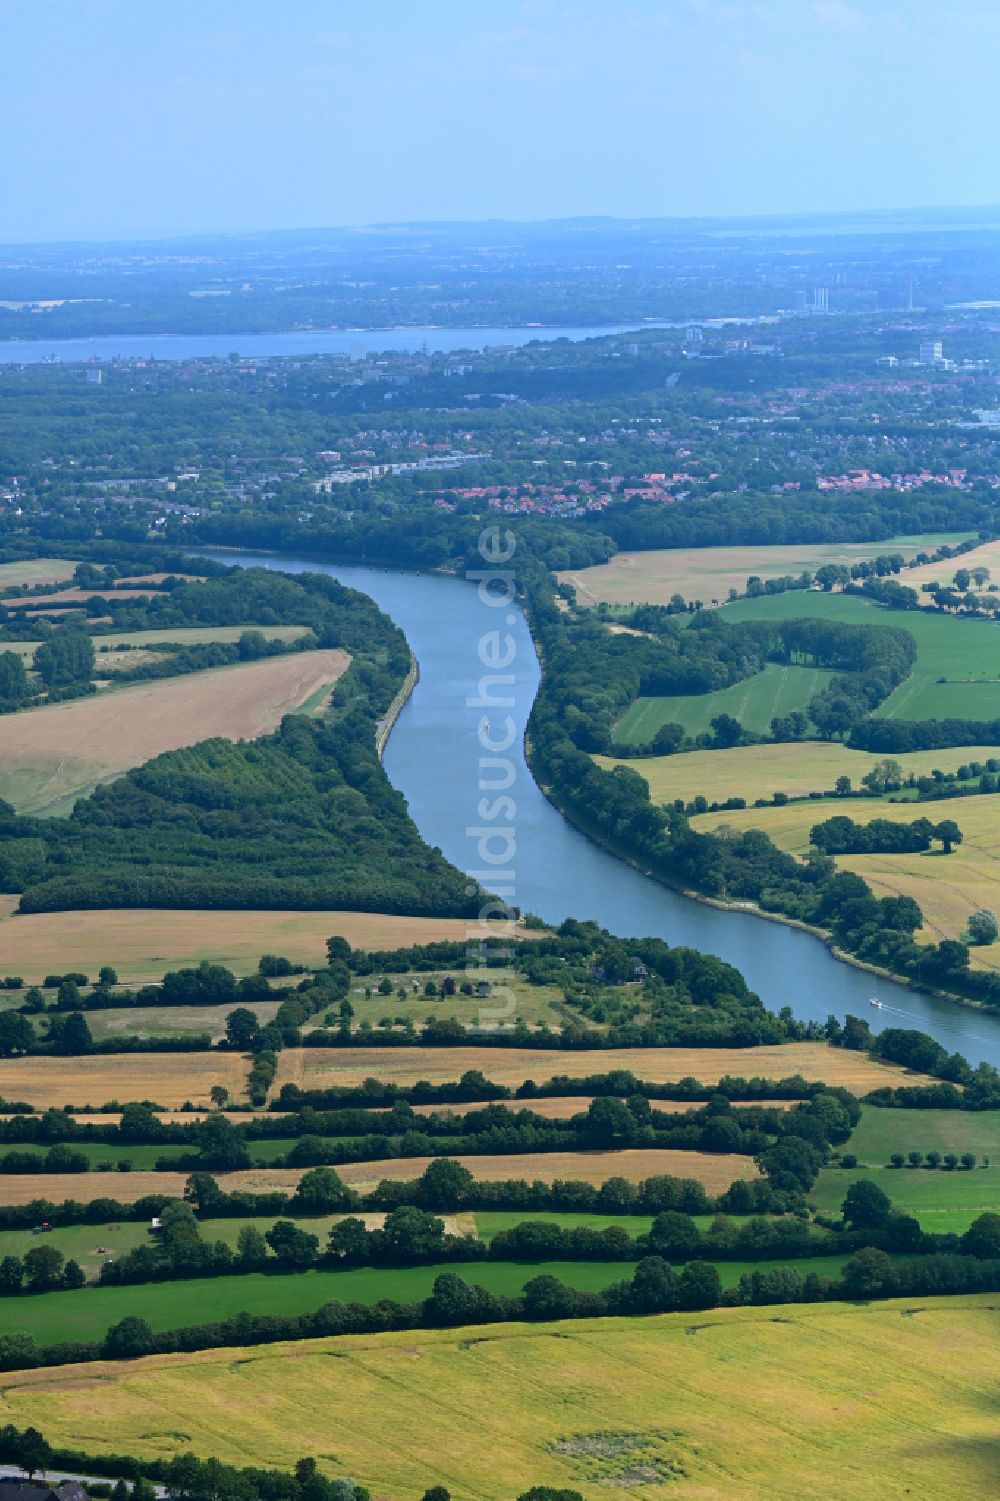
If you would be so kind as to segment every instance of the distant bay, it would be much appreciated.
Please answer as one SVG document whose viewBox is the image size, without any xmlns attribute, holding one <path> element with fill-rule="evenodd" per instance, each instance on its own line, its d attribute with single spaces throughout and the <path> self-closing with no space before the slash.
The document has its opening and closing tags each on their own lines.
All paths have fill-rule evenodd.
<svg viewBox="0 0 1000 1501">
<path fill-rule="evenodd" d="M 391 351 L 413 353 L 426 349 L 428 353 L 479 352 L 491 346 L 522 346 L 532 341 L 564 339 L 575 341 L 644 329 L 686 327 L 691 323 L 746 323 L 754 320 L 735 318 L 572 327 L 547 326 L 493 327 L 414 327 L 356 330 L 301 330 L 289 332 L 157 335 L 129 334 L 60 339 L 0 340 L 0 363 L 91 362 L 140 359 L 171 360 L 226 358 L 235 353 L 245 358 L 301 357 L 325 354 L 367 356 Z"/>
</svg>

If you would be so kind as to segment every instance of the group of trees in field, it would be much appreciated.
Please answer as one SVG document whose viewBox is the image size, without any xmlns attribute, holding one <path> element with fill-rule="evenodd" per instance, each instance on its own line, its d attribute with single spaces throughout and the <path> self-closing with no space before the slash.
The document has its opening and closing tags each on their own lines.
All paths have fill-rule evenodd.
<svg viewBox="0 0 1000 1501">
<path fill-rule="evenodd" d="M 929 850 L 932 840 L 940 841 L 943 853 L 948 854 L 964 837 L 954 820 L 944 820 L 935 825 L 925 817 L 908 823 L 875 818 L 866 823 L 857 823 L 845 815 L 835 815 L 811 827 L 809 843 L 828 855 L 870 853 L 912 853 Z"/>
<path fill-rule="evenodd" d="M 35 650 L 32 663 L 37 682 L 32 683 L 22 654 L 3 647 L 3 633 L 0 627 L 0 714 L 12 712 L 45 699 L 51 701 L 73 697 L 93 689 L 94 648 L 91 638 L 81 627 L 70 626 L 57 628 Z"/>
<path fill-rule="evenodd" d="M 415 1305 L 402 1305 L 386 1299 L 373 1306 L 332 1302 L 299 1317 L 242 1314 L 220 1322 L 155 1333 L 143 1318 L 131 1314 L 110 1328 L 100 1342 L 67 1342 L 40 1348 L 30 1334 L 0 1335 L 0 1369 L 107 1359 L 129 1359 L 155 1354 L 339 1334 L 422 1327 L 443 1327 L 510 1320 L 548 1321 L 613 1314 L 642 1314 L 707 1309 L 724 1302 L 729 1305 L 939 1293 L 994 1291 L 1000 1288 L 1000 1215 L 982 1215 L 952 1251 L 910 1255 L 909 1259 L 894 1258 L 878 1243 L 865 1244 L 850 1257 L 839 1280 L 802 1274 L 794 1267 L 779 1267 L 744 1275 L 738 1287 L 724 1295 L 716 1265 L 693 1257 L 677 1268 L 663 1256 L 651 1252 L 637 1262 L 631 1277 L 597 1292 L 580 1292 L 546 1272 L 527 1279 L 520 1295 L 509 1299 L 449 1271 L 438 1274 L 430 1297 Z M 850 1192 L 844 1204 L 844 1220 L 862 1235 L 888 1240 L 891 1249 L 899 1249 L 909 1226 L 873 1184 L 854 1185 L 875 1194 Z M 293 1259 L 311 1251 L 312 1236 L 290 1223 L 278 1223 L 268 1235 L 273 1250 L 280 1246 Z M 682 1227 L 666 1227 L 666 1243 L 676 1243 Z"/>
<path fill-rule="evenodd" d="M 0 713 L 10 712 L 25 705 L 32 696 L 28 675 L 21 655 L 11 650 L 0 650 Z"/>
<path fill-rule="evenodd" d="M 970 720 L 951 717 L 943 719 L 914 720 L 863 718 L 852 724 L 847 743 L 852 748 L 870 751 L 880 755 L 907 753 L 920 750 L 977 745 L 1000 745 L 1000 720 Z"/>
</svg>

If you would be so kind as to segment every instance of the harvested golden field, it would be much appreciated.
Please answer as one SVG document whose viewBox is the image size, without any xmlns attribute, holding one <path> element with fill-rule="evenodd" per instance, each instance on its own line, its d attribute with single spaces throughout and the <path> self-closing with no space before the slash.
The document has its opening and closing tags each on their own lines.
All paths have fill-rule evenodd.
<svg viewBox="0 0 1000 1501">
<path fill-rule="evenodd" d="M 760 1176 L 754 1162 L 747 1156 L 654 1148 L 611 1151 L 600 1150 L 489 1155 L 458 1155 L 450 1159 L 464 1165 L 478 1180 L 491 1181 L 510 1179 L 539 1180 L 550 1183 L 559 1178 L 599 1184 L 614 1176 L 637 1182 L 659 1174 L 698 1180 L 712 1193 L 719 1193 L 737 1179 L 752 1179 Z M 435 1158 L 413 1157 L 352 1163 L 336 1168 L 343 1180 L 358 1187 L 373 1186 L 383 1179 L 407 1181 L 419 1177 Z M 300 1172 L 275 1168 L 274 1173 L 287 1173 L 297 1182 Z M 225 1176 L 226 1185 L 236 1188 L 235 1174 Z M 265 1169 L 254 1175 L 258 1178 L 270 1171 Z M 267 1187 L 285 1187 L 276 1183 Z"/>
<path fill-rule="evenodd" d="M 255 973 L 261 954 L 273 953 L 313 968 L 326 964 L 326 939 L 339 934 L 354 948 L 385 950 L 444 940 L 463 942 L 482 933 L 479 925 L 466 919 L 432 918 L 335 911 L 108 909 L 13 915 L 18 897 L 0 897 L 0 965 L 4 973 L 21 974 L 28 983 L 37 983 L 55 968 L 76 970 L 93 976 L 102 964 L 112 964 L 124 983 L 159 981 L 166 970 L 207 960 L 225 965 L 239 975 Z M 536 936 L 535 930 L 517 929 L 517 937 L 529 940 Z M 500 934 L 506 927 L 490 925 Z"/>
<path fill-rule="evenodd" d="M 831 805 L 797 804 L 781 807 L 699 815 L 691 821 L 695 828 L 712 829 L 724 824 L 740 829 L 761 828 L 783 849 L 801 855 L 808 849 L 810 828 L 837 810 L 864 824 L 876 816 L 894 822 L 908 822 L 925 815 L 934 823 L 944 818 L 954 819 L 964 834 L 964 842 L 945 857 L 936 844 L 931 851 L 912 854 L 868 854 L 837 857 L 837 866 L 860 874 L 879 895 L 909 895 L 918 902 L 926 921 L 917 938 L 929 941 L 960 937 L 972 912 L 983 907 L 1000 912 L 1000 796 L 984 795 L 928 804 L 870 802 L 845 799 L 834 810 Z M 1000 944 L 972 947 L 973 967 L 1000 970 Z"/>
<path fill-rule="evenodd" d="M 995 539 L 984 543 L 959 556 L 920 566 L 900 576 L 901 582 L 919 590 L 924 583 L 934 581 L 948 587 L 952 586 L 955 572 L 961 569 L 969 571 L 977 567 L 984 567 L 990 570 L 992 576 L 982 587 L 983 592 L 987 590 L 989 583 L 1000 583 L 1000 540 Z M 921 601 L 930 603 L 930 596 L 921 594 Z M 973 585 L 975 592 L 980 592 L 979 586 Z"/>
<path fill-rule="evenodd" d="M 56 558 L 36 558 L 22 561 L 0 564 L 0 594 L 16 586 L 58 583 L 71 578 L 77 565 L 73 561 Z"/>
<path fill-rule="evenodd" d="M 209 643 L 233 643 L 247 630 L 259 631 L 267 640 L 292 641 L 302 636 L 308 628 L 298 625 L 261 625 L 251 623 L 242 626 L 161 628 L 144 630 L 121 629 L 105 636 L 94 636 L 97 673 L 123 654 L 121 648 L 136 652 L 154 645 L 174 645 L 185 646 Z M 4 643 L 2 650 L 12 650 L 23 658 L 30 659 L 41 642 L 37 640 Z"/>
<path fill-rule="evenodd" d="M 563 1120 L 586 1110 L 594 1097 L 588 1095 L 516 1100 L 505 1102 L 510 1110 L 526 1109 L 537 1115 L 548 1119 Z M 458 1102 L 449 1105 L 431 1104 L 418 1104 L 411 1107 L 416 1114 L 451 1113 L 460 1116 L 483 1108 L 482 1102 Z M 702 1108 L 704 1102 L 686 1101 L 652 1100 L 653 1109 L 679 1114 Z M 763 1108 L 788 1109 L 797 1101 L 785 1099 L 776 1100 L 732 1101 L 734 1108 L 755 1105 Z"/>
<path fill-rule="evenodd" d="M 699 1180 L 711 1193 L 719 1193 L 737 1178 L 753 1179 L 759 1175 L 753 1160 L 745 1156 L 664 1149 L 638 1149 L 617 1151 L 568 1152 L 454 1156 L 478 1179 L 493 1181 L 504 1179 L 542 1180 L 569 1179 L 597 1183 L 618 1175 L 634 1182 L 662 1174 Z M 53 1202 L 108 1197 L 131 1203 L 154 1192 L 182 1198 L 188 1173 L 137 1169 L 129 1172 L 93 1171 L 83 1174 L 0 1174 L 0 1206 L 26 1204 L 41 1196 Z M 405 1181 L 419 1177 L 435 1157 L 406 1157 L 355 1162 L 337 1166 L 336 1170 L 343 1181 L 360 1188 L 374 1187 L 380 1180 Z M 287 1167 L 262 1167 L 215 1174 L 225 1191 L 293 1192 L 306 1169 Z"/>
<path fill-rule="evenodd" d="M 98 1106 L 113 1101 L 149 1099 L 167 1109 L 175 1109 L 188 1101 L 197 1106 L 209 1107 L 211 1086 L 218 1084 L 226 1087 L 235 1100 L 244 1096 L 249 1063 L 245 1055 L 215 1051 L 186 1053 L 116 1054 L 72 1057 L 34 1056 L 0 1059 L 0 1095 L 9 1100 L 27 1101 L 39 1110 L 72 1104 L 78 1106 Z"/>
<path fill-rule="evenodd" d="M 707 1313 L 479 1327 L 475 1330 L 417 1330 L 7 1373 L 0 1410 L 4 1422 L 38 1425 L 54 1444 L 161 1459 L 188 1449 L 232 1463 L 290 1468 L 303 1453 L 316 1453 L 329 1476 L 348 1474 L 388 1501 L 410 1501 L 433 1483 L 445 1484 L 457 1501 L 509 1501 L 533 1484 L 617 1495 L 628 1463 L 651 1467 L 652 1479 L 641 1492 L 655 1501 L 928 1501 L 992 1501 L 996 1494 L 997 1431 L 995 1395 L 1000 1376 L 1000 1316 L 995 1295 L 962 1298 L 715 1310 Z"/>
<path fill-rule="evenodd" d="M 793 797 L 832 790 L 839 775 L 848 775 L 854 788 L 863 790 L 861 780 L 882 757 L 829 742 L 808 741 L 793 743 L 764 744 L 724 750 L 702 750 L 667 756 L 620 760 L 598 755 L 593 759 L 607 771 L 624 764 L 647 780 L 652 801 L 660 804 L 681 797 L 686 803 L 701 794 L 711 803 L 742 796 L 748 803 L 781 791 Z M 896 757 L 905 774 L 928 775 L 935 769 L 948 773 L 973 760 L 984 761 L 997 754 L 997 747 L 964 747 L 956 749 L 917 752 Z M 837 808 L 828 809 L 811 804 L 798 810 L 813 823 L 842 809 L 838 798 Z"/>
<path fill-rule="evenodd" d="M 847 543 L 652 550 L 644 552 L 619 552 L 609 562 L 585 569 L 558 572 L 558 579 L 575 587 L 580 605 L 610 604 L 621 605 L 645 602 L 667 604 L 676 592 L 686 600 L 700 599 L 704 605 L 726 601 L 731 588 L 743 593 L 752 574 L 764 579 L 815 571 L 824 564 L 850 564 L 870 559 L 881 553 L 898 552 L 908 559 L 921 551 L 931 551 L 943 541 L 957 542 L 967 533 L 950 535 L 896 538 L 882 543 Z M 902 582 L 910 583 L 911 575 L 907 572 Z"/>
<path fill-rule="evenodd" d="M 515 1087 L 529 1078 L 539 1083 L 557 1075 L 580 1078 L 617 1069 L 629 1069 L 640 1079 L 658 1083 L 673 1083 L 689 1076 L 708 1084 L 726 1075 L 775 1079 L 797 1075 L 865 1092 L 896 1079 L 905 1071 L 872 1060 L 866 1055 L 830 1047 L 824 1043 L 804 1042 L 748 1048 L 633 1048 L 573 1050 L 481 1047 L 410 1047 L 330 1049 L 286 1049 L 281 1052 L 273 1097 L 284 1083 L 294 1083 L 304 1089 L 319 1089 L 336 1085 L 357 1085 L 369 1076 L 406 1085 L 423 1079 L 436 1084 L 459 1079 L 466 1070 L 479 1069 L 493 1082 Z"/>
<path fill-rule="evenodd" d="M 160 1173 L 153 1171 L 133 1171 L 128 1173 L 108 1172 L 91 1172 L 84 1174 L 49 1174 L 41 1175 L 19 1174 L 0 1174 L 0 1206 L 24 1205 L 40 1198 L 56 1204 L 70 1199 L 78 1201 L 107 1197 L 129 1204 L 151 1193 L 160 1193 L 181 1198 L 187 1175 L 180 1173 Z"/>
<path fill-rule="evenodd" d="M 186 1172 L 160 1172 L 153 1170 L 134 1170 L 129 1172 L 93 1171 L 83 1174 L 0 1174 L 0 1206 L 25 1204 L 40 1197 L 56 1203 L 69 1199 L 80 1201 L 108 1197 L 128 1204 L 155 1192 L 181 1199 L 188 1176 Z M 281 1190 L 292 1192 L 302 1175 L 303 1169 L 262 1168 L 215 1175 L 227 1191 L 247 1190 L 263 1192 Z"/>
<path fill-rule="evenodd" d="M 324 686 L 333 684 L 348 666 L 348 655 L 338 650 L 316 650 L 123 687 L 87 698 L 32 709 L 7 718 L 0 748 L 0 795 L 22 812 L 64 812 L 86 791 L 159 754 L 217 736 L 233 740 L 254 738 L 274 730 L 283 715 L 295 709 Z"/>
<path fill-rule="evenodd" d="M 160 1122 L 166 1124 L 188 1124 L 205 1119 L 211 1113 L 215 1113 L 214 1107 L 202 1110 L 162 1110 L 155 1112 Z M 72 1112 L 72 1121 L 78 1125 L 117 1125 L 120 1121 L 120 1111 L 96 1111 L 86 1112 Z M 243 1109 L 225 1109 L 224 1114 L 230 1122 L 237 1125 L 260 1118 L 259 1113 L 247 1107 Z M 0 1112 L 0 1123 L 24 1117 Z M 268 1112 L 268 1119 L 282 1118 L 285 1112 Z"/>
<path fill-rule="evenodd" d="M 42 613 L 51 606 L 70 608 L 80 607 L 89 599 L 97 596 L 111 601 L 147 598 L 157 591 L 150 587 L 94 588 L 84 588 L 73 586 L 41 596 L 12 597 L 4 601 L 8 608 L 14 610 L 30 606 L 30 613 Z"/>
</svg>

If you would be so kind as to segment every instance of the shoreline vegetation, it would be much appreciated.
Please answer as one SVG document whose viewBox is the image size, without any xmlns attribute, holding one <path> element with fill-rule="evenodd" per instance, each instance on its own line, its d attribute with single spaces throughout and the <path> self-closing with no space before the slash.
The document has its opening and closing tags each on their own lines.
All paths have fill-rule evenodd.
<svg viewBox="0 0 1000 1501">
<path fill-rule="evenodd" d="M 730 901 L 701 892 L 681 881 L 672 881 L 665 872 L 658 871 L 613 838 L 597 831 L 576 809 L 570 810 L 568 802 L 558 795 L 552 781 L 542 773 L 532 749 L 530 720 L 525 729 L 523 739 L 526 762 L 539 790 L 559 813 L 596 845 L 659 884 L 688 899 L 722 911 L 739 912 L 794 928 L 818 939 L 834 959 L 881 978 L 889 979 L 910 989 L 971 1010 L 989 1013 L 991 1008 L 983 1002 L 861 958 L 838 945 L 829 931 L 790 915 L 768 911 L 751 902 Z M 378 752 L 380 762 L 391 731 L 420 677 L 419 663 L 411 651 L 411 667 L 382 723 Z M 447 578 L 456 577 L 456 564 L 407 564 L 395 559 L 368 559 L 369 564 L 403 573 L 431 574 Z M 546 668 L 544 647 L 534 620 L 529 597 L 520 599 L 542 674 L 541 695 Z M 341 558 L 323 547 L 311 548 L 307 544 L 300 550 L 318 563 L 356 563 L 356 558 Z M 255 549 L 239 545 L 216 546 L 212 551 L 254 556 Z"/>
<path fill-rule="evenodd" d="M 420 675 L 418 660 L 411 650 L 410 665 L 404 680 L 383 717 L 376 721 L 375 738 L 376 752 L 380 763 L 384 760 L 384 753 L 396 721 L 411 697 Z"/>
<path fill-rule="evenodd" d="M 753 902 L 731 901 L 699 891 L 683 881 L 674 881 L 613 838 L 598 831 L 559 795 L 550 778 L 543 773 L 532 747 L 530 720 L 525 728 L 523 740 L 526 761 L 539 790 L 559 813 L 596 845 L 659 884 L 692 901 L 724 911 L 739 912 L 777 922 L 816 937 L 834 959 L 881 978 L 889 979 L 910 989 L 971 1010 L 988 1013 L 992 1010 L 987 1003 L 847 952 L 829 931 L 788 914 L 768 911 Z M 403 573 L 427 573 L 454 579 L 458 566 L 452 559 L 446 564 L 430 565 L 422 562 L 410 567 L 396 559 L 367 559 L 369 565 L 390 568 Z M 542 673 L 538 697 L 543 692 L 546 668 L 544 644 L 536 627 L 530 593 L 520 599 Z M 414 657 L 410 666 L 417 674 L 394 711 L 381 739 L 380 760 L 391 730 L 419 678 L 419 665 Z M 327 548 L 305 545 L 300 550 L 320 562 L 349 564 L 357 559 L 338 556 Z M 254 549 L 234 544 L 212 549 L 238 555 L 254 554 Z M 404 694 L 405 683 L 398 692 Z"/>
<path fill-rule="evenodd" d="M 646 779 L 625 765 L 604 771 L 593 755 L 606 749 L 612 723 L 646 676 L 657 678 L 661 686 L 683 678 L 703 692 L 715 650 L 732 672 L 732 652 L 753 649 L 754 641 L 720 628 L 702 614 L 685 631 L 657 618 L 657 634 L 663 643 L 604 633 L 585 611 L 571 616 L 557 607 L 551 572 L 537 562 L 527 564 L 526 611 L 533 638 L 547 647 L 541 687 L 534 703 L 526 745 L 536 780 L 553 806 L 597 843 L 672 889 L 717 908 L 775 917 L 821 938 L 831 956 L 840 960 L 848 949 L 856 966 L 982 1010 L 996 1010 L 996 980 L 989 971 L 969 970 L 969 948 L 960 940 L 918 945 L 913 935 L 924 923 L 922 910 L 911 897 L 878 897 L 862 876 L 838 870 L 821 852 L 802 864 L 754 827 L 730 838 L 690 825 L 680 804 L 653 802 Z M 838 652 L 844 668 L 855 653 L 855 669 L 838 678 L 824 708 L 809 707 L 816 716 L 830 710 L 850 720 L 869 711 L 912 666 L 915 646 L 902 628 L 837 626 L 828 642 L 825 624 L 804 620 L 796 624 L 784 648 L 813 654 L 814 661 Z M 719 721 L 719 743 L 736 745 L 741 727 L 724 714 Z M 877 665 L 881 650 L 895 652 L 892 668 Z M 834 736 L 840 720 L 826 728 Z"/>
<path fill-rule="evenodd" d="M 673 881 L 664 873 L 657 871 L 611 837 L 598 831 L 575 809 L 560 799 L 553 785 L 542 778 L 532 758 L 530 734 L 526 732 L 524 742 L 527 761 L 540 791 L 565 819 L 594 843 L 644 876 L 683 897 L 724 912 L 734 912 L 759 918 L 804 932 L 817 939 L 837 961 L 935 998 L 990 1015 L 992 1009 L 980 1001 L 938 988 L 865 960 L 839 947 L 830 933 L 821 928 L 789 915 L 768 911 L 751 902 L 731 901 L 709 895 Z"/>
</svg>

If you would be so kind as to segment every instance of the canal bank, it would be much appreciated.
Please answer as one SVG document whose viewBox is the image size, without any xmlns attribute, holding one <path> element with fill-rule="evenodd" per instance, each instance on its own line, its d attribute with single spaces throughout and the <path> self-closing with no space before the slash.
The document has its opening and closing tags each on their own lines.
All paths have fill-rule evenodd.
<svg viewBox="0 0 1000 1501">
<path fill-rule="evenodd" d="M 423 837 L 463 870 L 480 873 L 477 846 L 484 823 L 480 729 L 484 714 L 511 721 L 512 734 L 502 753 L 511 766 L 516 850 L 513 903 L 553 924 L 569 917 L 592 919 L 623 937 L 654 936 L 716 954 L 739 969 L 772 1011 L 788 1005 L 797 1018 L 822 1022 L 831 1014 L 865 1016 L 875 1032 L 887 1026 L 918 1027 L 973 1061 L 1000 1063 L 1000 1017 L 951 1002 L 892 979 L 880 979 L 877 988 L 884 1010 L 868 1008 L 874 984 L 869 973 L 832 955 L 823 937 L 781 921 L 761 922 L 759 913 L 706 903 L 660 883 L 601 846 L 568 821 L 540 790 L 526 760 L 523 738 L 541 673 L 524 613 L 513 603 L 501 612 L 483 600 L 474 586 L 448 575 L 331 564 L 277 554 L 215 553 L 219 560 L 288 571 L 322 571 L 371 596 L 402 629 L 420 666 L 420 677 L 399 713 L 383 753 L 387 775 L 404 795 Z M 507 704 L 484 712 L 478 692 L 483 670 L 479 644 L 499 626 L 510 639 L 513 654 Z"/>
</svg>

